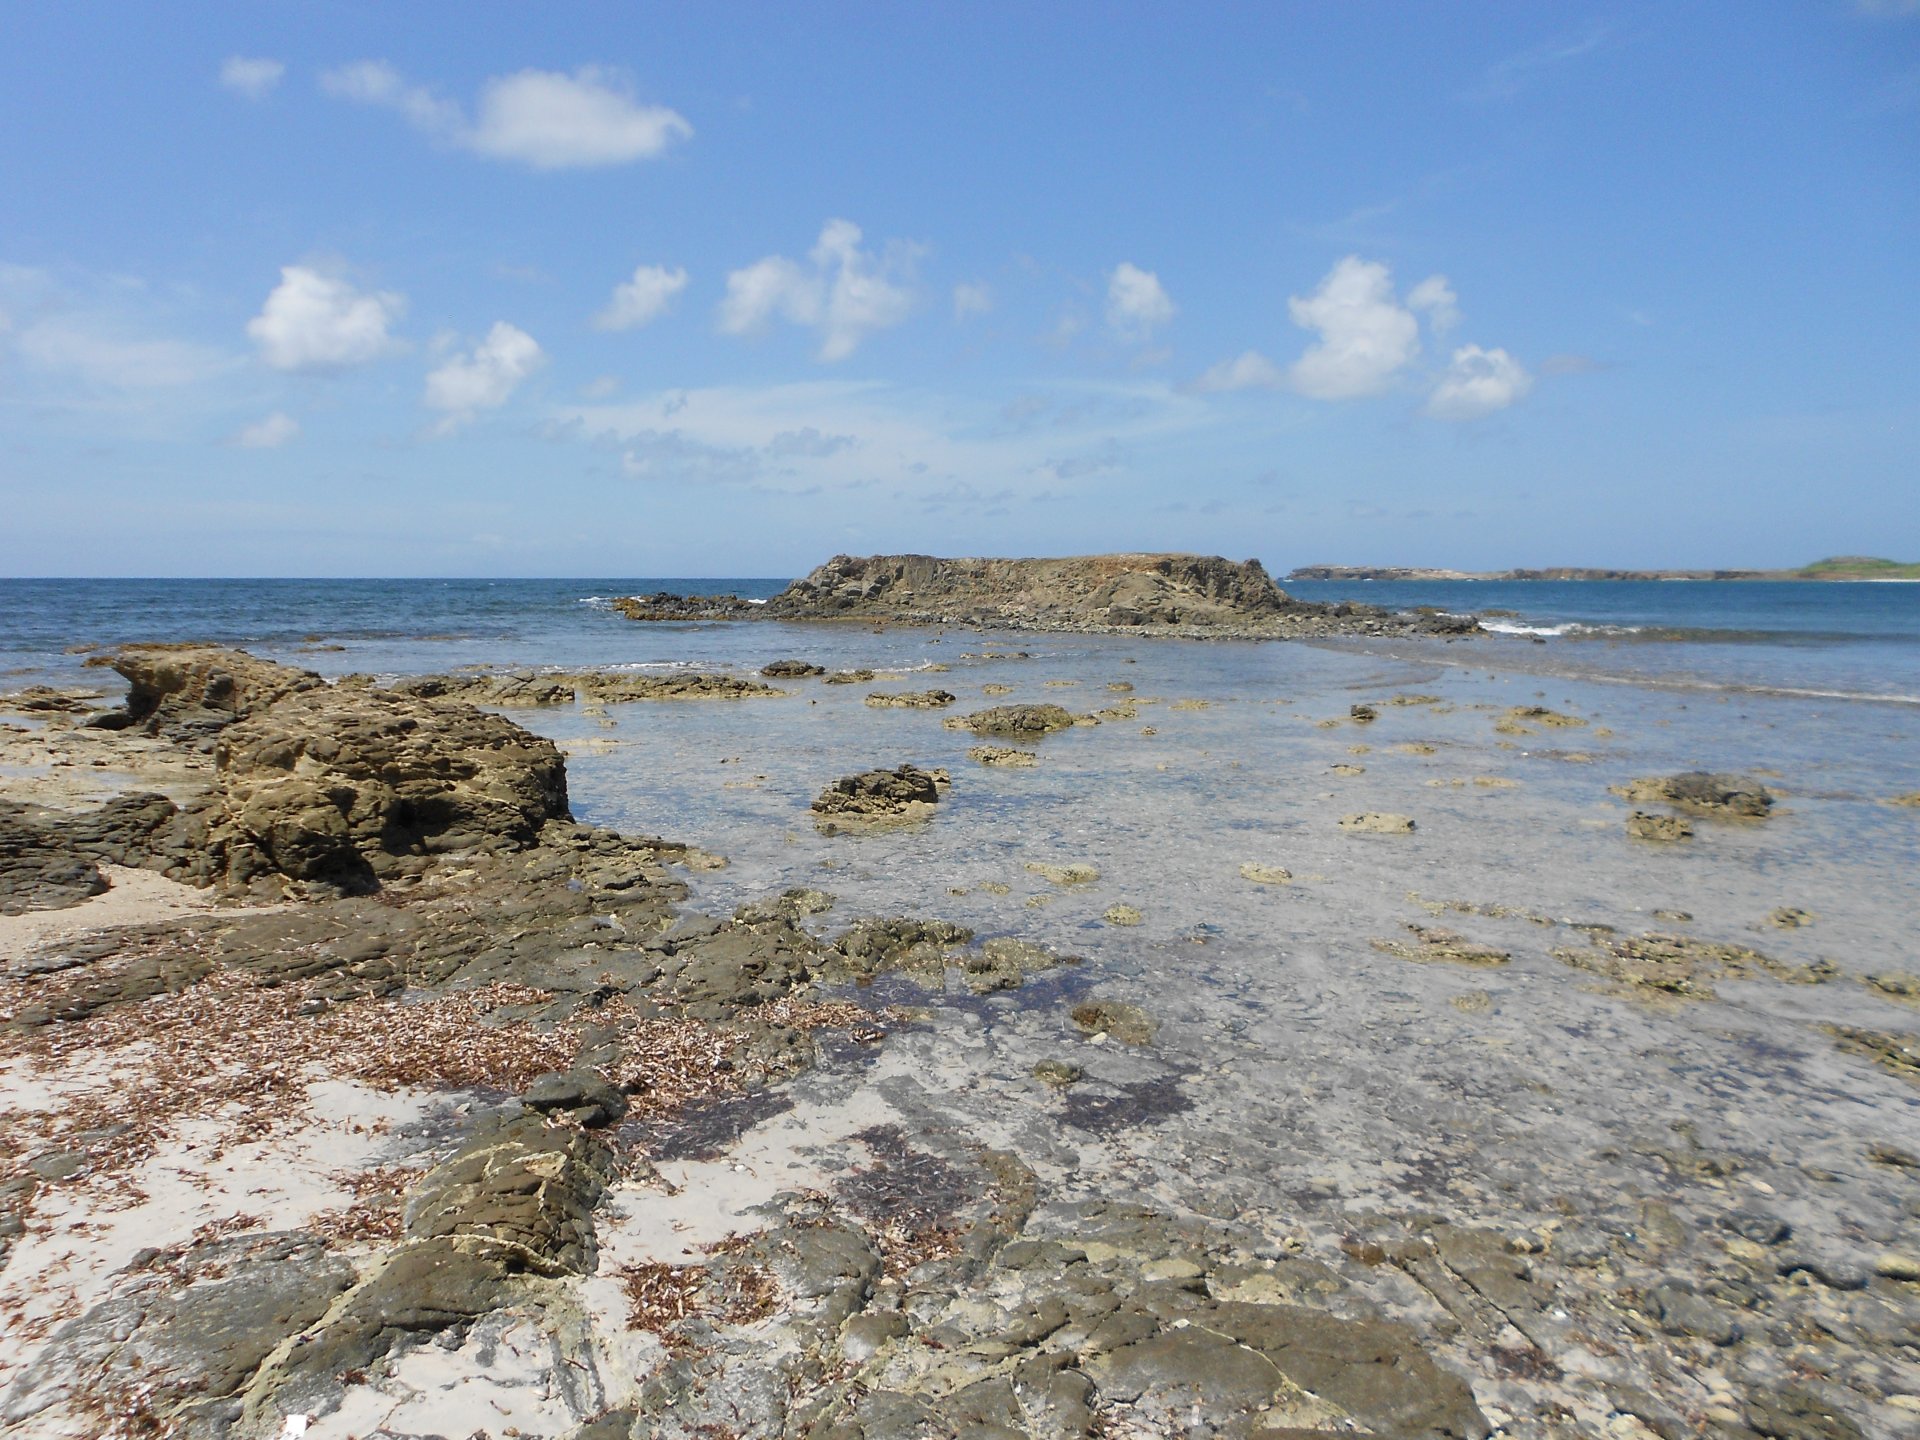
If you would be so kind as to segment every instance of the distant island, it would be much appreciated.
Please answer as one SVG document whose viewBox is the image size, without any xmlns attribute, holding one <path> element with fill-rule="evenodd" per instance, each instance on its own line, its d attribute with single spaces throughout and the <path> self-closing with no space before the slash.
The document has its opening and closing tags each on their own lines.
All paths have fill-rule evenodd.
<svg viewBox="0 0 1920 1440">
<path fill-rule="evenodd" d="M 1356 581 L 1379 580 L 1408 581 L 1476 580 L 1483 581 L 1831 581 L 1920 580 L 1920 563 L 1861 556 L 1841 556 L 1822 559 L 1797 569 L 1683 569 L 1649 570 L 1576 567 L 1518 568 L 1493 572 L 1473 572 L 1441 568 L 1311 565 L 1294 568 L 1286 577 L 1290 581 Z"/>
</svg>

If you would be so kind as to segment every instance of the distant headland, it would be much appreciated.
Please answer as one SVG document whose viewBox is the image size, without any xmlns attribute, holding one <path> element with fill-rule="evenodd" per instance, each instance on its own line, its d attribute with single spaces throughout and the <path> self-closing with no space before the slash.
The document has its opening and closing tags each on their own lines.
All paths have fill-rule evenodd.
<svg viewBox="0 0 1920 1440">
<path fill-rule="evenodd" d="M 1354 581 L 1377 580 L 1412 581 L 1470 580 L 1493 581 L 1829 581 L 1920 580 L 1920 563 L 1861 556 L 1829 557 L 1795 569 L 1667 569 L 1653 570 L 1577 567 L 1518 568 L 1501 571 L 1475 572 L 1440 568 L 1311 565 L 1294 568 L 1286 577 L 1290 581 Z"/>
</svg>

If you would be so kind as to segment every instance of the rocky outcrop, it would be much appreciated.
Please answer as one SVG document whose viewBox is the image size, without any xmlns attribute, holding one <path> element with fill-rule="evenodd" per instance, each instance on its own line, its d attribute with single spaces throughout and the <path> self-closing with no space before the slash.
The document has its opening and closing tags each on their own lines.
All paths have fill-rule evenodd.
<svg viewBox="0 0 1920 1440">
<path fill-rule="evenodd" d="M 930 815 L 941 798 L 942 783 L 948 781 L 944 771 L 926 772 L 906 763 L 893 770 L 877 769 L 839 779 L 822 791 L 811 805 L 817 822 L 823 825 L 883 823 L 923 819 Z"/>
<path fill-rule="evenodd" d="M 122 723 L 212 753 L 212 782 L 208 792 L 180 806 L 152 793 L 121 796 L 96 812 L 60 821 L 60 846 L 83 861 L 142 865 L 196 884 L 242 889 L 277 876 L 340 893 L 368 892 L 390 877 L 424 868 L 432 856 L 456 852 L 497 853 L 529 848 L 549 821 L 570 819 L 563 760 L 555 745 L 494 714 L 427 695 L 325 683 L 319 676 L 225 649 L 140 647 L 121 652 L 112 662 L 131 683 Z"/>
<path fill-rule="evenodd" d="M 823 666 L 796 659 L 775 660 L 761 669 L 761 675 L 768 678 L 803 678 L 822 675 L 826 673 Z"/>
<path fill-rule="evenodd" d="M 287 696 L 322 689 L 327 684 L 318 674 L 264 661 L 240 651 L 201 645 L 129 646 L 113 654 L 90 658 L 88 665 L 109 665 L 130 682 L 124 709 L 101 719 L 108 728 L 131 727 L 181 743 L 205 745 L 228 725 Z"/>
<path fill-rule="evenodd" d="M 851 615 L 920 620 L 1018 620 L 1136 627 L 1146 625 L 1212 625 L 1279 614 L 1293 604 L 1272 582 L 1257 560 L 1237 563 L 1212 556 L 1134 554 L 1048 559 L 946 559 L 920 555 L 837 557 L 792 584 L 764 607 L 771 615 L 801 617 Z"/>
<path fill-rule="evenodd" d="M 223 730 L 216 747 L 216 836 L 258 851 L 272 870 L 298 880 L 326 882 L 346 890 L 370 888 L 402 859 L 465 849 L 516 849 L 532 844 L 545 821 L 568 818 L 564 765 L 557 747 L 502 718 L 476 709 L 383 693 L 317 689 L 297 692 Z"/>
<path fill-rule="evenodd" d="M 613 609 L 629 620 L 655 622 L 719 620 L 742 618 L 757 609 L 755 602 L 732 595 L 679 595 L 663 591 L 643 596 L 617 597 L 610 602 Z"/>
<path fill-rule="evenodd" d="M 916 624 L 986 624 L 1014 628 L 1282 638 L 1297 635 L 1397 631 L 1455 634 L 1478 628 L 1469 618 L 1432 614 L 1395 615 L 1376 607 L 1347 603 L 1331 606 L 1298 601 L 1276 587 L 1259 562 L 1186 554 L 1111 554 L 1047 559 L 943 558 L 924 555 L 836 556 L 762 605 L 732 597 L 636 596 L 614 602 L 617 609 L 635 619 L 860 619 Z"/>
</svg>

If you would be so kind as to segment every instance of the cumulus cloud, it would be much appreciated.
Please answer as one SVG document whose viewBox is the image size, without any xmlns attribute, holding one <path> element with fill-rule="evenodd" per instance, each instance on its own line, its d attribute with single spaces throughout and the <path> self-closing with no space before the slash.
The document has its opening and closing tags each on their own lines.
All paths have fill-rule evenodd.
<svg viewBox="0 0 1920 1440">
<path fill-rule="evenodd" d="M 953 293 L 953 307 L 955 319 L 960 321 L 975 315 L 988 313 L 993 307 L 994 299 L 991 287 L 984 282 L 965 282 L 955 285 Z"/>
<path fill-rule="evenodd" d="M 1333 400 L 1354 398 L 1382 392 L 1419 353 L 1418 323 L 1414 314 L 1396 301 L 1389 269 L 1383 264 L 1349 256 L 1340 261 L 1311 296 L 1289 298 L 1289 314 L 1298 327 L 1319 331 L 1320 338 L 1288 371 L 1292 387 L 1313 398 Z"/>
<path fill-rule="evenodd" d="M 1444 275 L 1434 275 L 1420 282 L 1409 292 L 1407 302 L 1409 309 L 1425 314 L 1431 328 L 1436 335 L 1445 335 L 1459 324 L 1461 317 L 1457 296 Z"/>
<path fill-rule="evenodd" d="M 239 431 L 229 443 L 239 448 L 256 449 L 275 449 L 298 437 L 301 428 L 297 420 L 282 412 L 275 412 Z"/>
<path fill-rule="evenodd" d="M 272 58 L 231 56 L 222 64 L 219 81 L 226 88 L 251 100 L 261 100 L 276 87 L 284 75 L 286 66 L 281 62 Z"/>
<path fill-rule="evenodd" d="M 439 430 L 444 434 L 473 417 L 479 410 L 497 408 L 506 403 L 518 386 L 546 362 L 545 353 L 531 336 L 507 322 L 495 322 L 485 338 L 469 354 L 457 354 L 427 376 L 423 404 L 446 413 Z"/>
<path fill-rule="evenodd" d="M 1277 365 L 1259 352 L 1250 350 L 1233 359 L 1223 361 L 1210 368 L 1187 387 L 1193 393 L 1219 393 L 1258 388 L 1271 389 L 1284 388 L 1286 375 Z"/>
<path fill-rule="evenodd" d="M 1432 275 L 1412 288 L 1403 304 L 1397 297 L 1388 267 L 1351 254 L 1337 263 L 1310 296 L 1289 298 L 1289 313 L 1295 325 L 1317 332 L 1319 338 L 1290 366 L 1283 369 L 1254 349 L 1220 362 L 1183 387 L 1188 393 L 1201 394 L 1256 389 L 1287 389 L 1320 400 L 1346 400 L 1378 394 L 1397 382 L 1420 356 L 1420 316 L 1436 337 L 1455 328 L 1462 320 L 1458 297 L 1445 275 Z M 1423 409 L 1432 418 L 1453 421 L 1477 419 L 1514 404 L 1528 393 L 1534 378 L 1504 349 L 1467 345 L 1454 350 L 1446 368 L 1434 380 Z"/>
<path fill-rule="evenodd" d="M 1450 364 L 1428 399 L 1424 412 L 1433 418 L 1450 421 L 1466 421 L 1482 418 L 1514 404 L 1530 390 L 1533 378 L 1504 348 L 1484 349 L 1476 345 L 1466 345 L 1454 350 Z"/>
<path fill-rule="evenodd" d="M 489 158 L 523 164 L 538 170 L 606 167 L 654 157 L 694 133 L 687 119 L 667 107 L 640 103 L 622 77 L 602 67 L 584 66 L 570 74 L 529 69 L 485 81 L 471 120 L 462 106 L 408 81 L 385 61 L 367 60 L 326 72 L 320 79 L 323 90 L 341 100 L 395 110 L 432 139 Z"/>
<path fill-rule="evenodd" d="M 1144 270 L 1128 262 L 1121 262 L 1109 275 L 1106 314 L 1107 324 L 1117 334 L 1125 338 L 1142 341 L 1149 337 L 1154 328 L 1171 320 L 1177 310 L 1155 273 Z"/>
<path fill-rule="evenodd" d="M 359 291 L 348 281 L 307 266 L 282 267 L 281 281 L 269 295 L 261 311 L 246 327 L 265 363 L 276 369 L 295 372 L 338 371 L 369 362 L 397 348 L 388 328 L 404 312 L 405 300 L 399 293 Z"/>
<path fill-rule="evenodd" d="M 630 280 L 616 287 L 608 304 L 592 321 L 596 330 L 621 331 L 645 326 L 663 314 L 673 299 L 688 285 L 688 273 L 682 268 L 668 269 L 664 267 L 641 265 L 635 269 Z"/>
<path fill-rule="evenodd" d="M 862 230 L 850 221 L 835 218 L 827 222 L 804 264 L 783 256 L 768 256 L 727 276 L 727 291 L 718 310 L 718 328 L 724 334 L 745 335 L 760 332 L 775 318 L 820 332 L 819 360 L 827 363 L 847 358 L 869 334 L 902 323 L 912 311 L 913 295 L 910 284 L 914 248 L 895 244 L 882 257 L 861 248 Z"/>
</svg>

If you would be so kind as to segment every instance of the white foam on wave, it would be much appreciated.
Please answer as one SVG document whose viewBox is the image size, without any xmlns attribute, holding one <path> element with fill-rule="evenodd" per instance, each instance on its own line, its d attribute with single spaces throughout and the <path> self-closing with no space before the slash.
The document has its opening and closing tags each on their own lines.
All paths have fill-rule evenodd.
<svg viewBox="0 0 1920 1440">
<path fill-rule="evenodd" d="M 1547 625 L 1533 625 L 1511 620 L 1482 618 L 1479 622 L 1482 629 L 1493 633 L 1545 637 L 1556 637 L 1574 635 L 1623 635 L 1640 633 L 1642 627 L 1598 625 L 1570 621 Z"/>
</svg>

